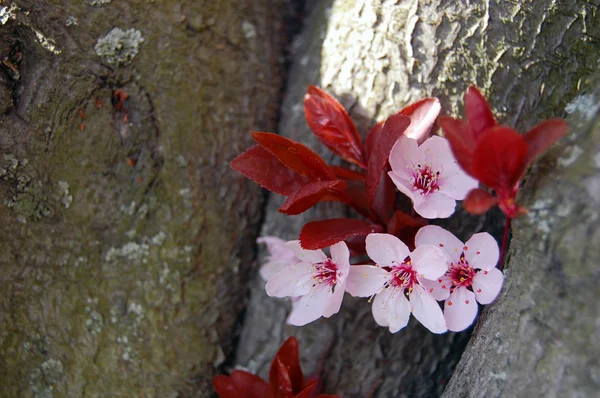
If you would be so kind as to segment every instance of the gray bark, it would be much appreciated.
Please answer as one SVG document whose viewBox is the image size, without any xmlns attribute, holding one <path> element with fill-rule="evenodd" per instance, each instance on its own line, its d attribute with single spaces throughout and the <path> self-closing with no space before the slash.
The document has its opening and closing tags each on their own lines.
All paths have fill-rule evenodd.
<svg viewBox="0 0 600 398">
<path fill-rule="evenodd" d="M 256 277 L 237 353 L 237 363 L 266 376 L 270 360 L 285 336 L 296 335 L 300 342 L 302 362 L 306 373 L 323 372 L 326 391 L 348 397 L 365 397 L 371 392 L 380 397 L 439 397 L 451 377 L 445 396 L 583 396 L 598 389 L 598 354 L 589 347 L 599 340 L 596 308 L 598 273 L 593 267 L 600 257 L 591 243 L 597 240 L 598 159 L 598 131 L 588 126 L 595 121 L 599 96 L 582 97 L 582 93 L 596 88 L 599 82 L 586 80 L 598 66 L 599 23 L 596 4 L 578 1 L 477 2 L 449 1 L 409 1 L 399 2 L 338 0 L 321 2 L 310 16 L 296 44 L 290 83 L 285 97 L 279 133 L 309 144 L 326 154 L 308 130 L 303 117 L 302 99 L 308 83 L 322 86 L 342 101 L 363 131 L 376 120 L 381 120 L 413 101 L 428 95 L 438 95 L 451 114 L 460 115 L 463 92 L 471 83 L 483 88 L 502 122 L 524 131 L 543 118 L 566 115 L 565 107 L 587 97 L 588 121 L 572 124 L 572 132 L 562 145 L 534 166 L 521 196 L 533 211 L 514 225 L 513 247 L 506 268 L 506 284 L 501 297 L 485 309 L 474 329 L 474 336 L 452 377 L 471 331 L 435 336 L 414 322 L 394 336 L 373 322 L 368 302 L 347 297 L 339 314 L 298 329 L 284 324 L 289 307 L 285 301 L 266 297 L 263 281 Z M 344 215 L 341 207 L 323 206 L 292 219 L 275 212 L 282 198 L 271 196 L 262 234 L 295 239 L 306 220 Z M 488 231 L 499 237 L 503 221 L 496 211 L 479 218 L 459 212 L 453 218 L 440 223 L 464 239 L 478 231 Z M 567 164 L 557 169 L 555 160 L 564 158 Z"/>
<path fill-rule="evenodd" d="M 263 204 L 261 189 L 228 168 L 228 162 L 250 144 L 249 130 L 274 130 L 281 82 L 282 30 L 282 2 L 276 0 L 236 1 L 140 1 L 130 0 L 42 1 L 5 1 L 0 8 L 0 267 L 0 390 L 3 397 L 51 397 L 212 396 L 211 379 L 232 349 L 235 329 L 242 304 Z M 116 89 L 129 94 L 122 104 L 113 97 Z"/>
</svg>

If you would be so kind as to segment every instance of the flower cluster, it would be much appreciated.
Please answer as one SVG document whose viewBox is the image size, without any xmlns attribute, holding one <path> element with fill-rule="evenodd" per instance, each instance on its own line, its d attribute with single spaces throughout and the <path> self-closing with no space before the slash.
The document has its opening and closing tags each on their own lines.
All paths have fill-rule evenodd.
<svg viewBox="0 0 600 398">
<path fill-rule="evenodd" d="M 345 293 L 370 299 L 375 322 L 395 333 L 407 325 L 411 314 L 432 333 L 465 330 L 475 321 L 479 304 L 489 304 L 497 297 L 503 284 L 503 273 L 497 268 L 501 255 L 496 240 L 486 232 L 475 233 L 465 244 L 444 228 L 428 224 L 428 220 L 451 217 L 459 200 L 467 211 L 479 215 L 496 205 L 508 216 L 503 252 L 511 220 L 527 211 L 515 201 L 520 181 L 533 160 L 566 132 L 567 124 L 559 119 L 546 120 L 523 135 L 497 122 L 486 100 L 474 86 L 465 93 L 466 120 L 443 117 L 438 118 L 445 137 L 433 134 L 441 108 L 438 98 L 427 98 L 409 106 L 372 127 L 363 141 L 346 111 L 335 99 L 320 89 L 310 86 L 305 97 L 306 119 L 312 131 L 332 152 L 352 165 L 348 166 L 329 165 L 317 154 L 301 143 L 270 133 L 251 133 L 257 144 L 231 162 L 232 167 L 268 190 L 288 197 L 278 211 L 291 215 L 300 214 L 323 200 L 343 202 L 356 212 L 359 218 L 341 218 L 308 222 L 302 229 L 298 240 L 287 242 L 275 237 L 263 237 L 258 241 L 267 244 L 270 256 L 261 270 L 269 297 L 291 297 L 293 306 L 287 322 L 299 327 L 320 318 L 331 316 L 339 311 Z M 409 214 L 401 211 L 394 187 L 412 202 L 413 212 Z M 363 260 L 351 266 L 351 255 Z M 330 247 L 328 255 L 320 249 Z"/>
</svg>

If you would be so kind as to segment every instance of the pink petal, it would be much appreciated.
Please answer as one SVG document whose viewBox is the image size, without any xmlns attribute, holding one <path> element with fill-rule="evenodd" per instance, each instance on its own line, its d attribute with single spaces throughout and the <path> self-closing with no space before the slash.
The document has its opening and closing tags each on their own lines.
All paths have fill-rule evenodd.
<svg viewBox="0 0 600 398">
<path fill-rule="evenodd" d="M 407 246 L 401 240 L 394 236 L 389 234 L 375 233 L 370 233 L 366 239 L 366 250 L 369 257 L 381 266 L 390 266 L 393 262 L 402 263 L 406 257 L 410 255 L 410 252 Z"/>
<path fill-rule="evenodd" d="M 473 235 L 465 244 L 466 249 L 465 254 L 466 259 L 471 267 L 478 269 L 489 270 L 496 267 L 499 259 L 499 249 L 498 244 L 494 238 L 487 232 L 481 232 Z"/>
<path fill-rule="evenodd" d="M 478 187 L 478 181 L 468 175 L 455 163 L 445 165 L 442 174 L 440 185 L 440 193 L 456 200 L 464 200 L 470 191 Z"/>
<path fill-rule="evenodd" d="M 447 139 L 437 136 L 432 136 L 419 146 L 415 160 L 416 162 L 428 165 L 434 170 L 443 173 L 446 166 L 454 163 L 455 159 L 452 153 L 451 148 Z"/>
<path fill-rule="evenodd" d="M 405 136 L 401 136 L 394 145 L 390 153 L 389 161 L 392 171 L 402 177 L 409 179 L 412 175 L 412 166 L 418 149 L 417 141 L 411 138 Z"/>
<path fill-rule="evenodd" d="M 464 330 L 472 324 L 477 314 L 478 309 L 474 293 L 464 287 L 461 287 L 454 290 L 445 303 L 444 312 L 444 316 L 449 330 L 451 331 L 458 332 Z"/>
<path fill-rule="evenodd" d="M 263 280 L 267 281 L 273 276 L 280 271 L 290 264 L 286 264 L 276 261 L 268 261 L 261 266 L 259 273 Z"/>
<path fill-rule="evenodd" d="M 428 98 L 419 102 L 420 105 L 410 113 L 408 113 L 411 119 L 411 123 L 404 133 L 407 137 L 415 139 L 418 141 L 422 141 L 427 136 L 431 129 L 441 110 L 441 106 L 437 98 Z"/>
<path fill-rule="evenodd" d="M 394 289 L 386 288 L 376 295 L 372 307 L 372 311 L 374 319 L 379 326 L 388 327 L 389 325 L 388 317 L 389 303 L 391 294 Z"/>
<path fill-rule="evenodd" d="M 419 279 L 420 284 L 424 287 L 427 292 L 436 300 L 441 301 L 447 299 L 450 293 L 451 280 L 444 276 L 434 281 L 426 279 Z"/>
<path fill-rule="evenodd" d="M 415 243 L 417 247 L 423 245 L 433 245 L 441 248 L 446 256 L 448 262 L 452 262 L 457 263 L 460 259 L 460 257 L 464 244 L 448 231 L 438 226 L 432 225 L 428 225 L 421 228 L 417 233 L 415 239 Z"/>
<path fill-rule="evenodd" d="M 335 286 L 333 294 L 323 311 L 323 316 L 327 318 L 339 312 L 342 302 L 344 296 L 345 288 L 346 287 L 344 282 L 338 283 Z"/>
<path fill-rule="evenodd" d="M 419 286 L 415 286 L 409 297 L 413 316 L 424 326 L 432 332 L 438 334 L 448 331 L 442 311 L 435 299 L 425 291 L 423 287 Z"/>
<path fill-rule="evenodd" d="M 322 250 L 306 250 L 301 247 L 299 240 L 294 240 L 286 243 L 286 247 L 292 250 L 295 254 L 300 260 L 314 264 L 326 261 L 327 257 Z"/>
<path fill-rule="evenodd" d="M 389 171 L 388 175 L 396 187 L 401 192 L 409 198 L 414 201 L 418 194 L 415 193 L 413 184 L 406 178 L 398 174 L 393 171 Z"/>
<path fill-rule="evenodd" d="M 423 278 L 431 280 L 435 280 L 444 274 L 447 270 L 448 266 L 444 252 L 437 246 L 429 245 L 421 245 L 414 250 L 410 255 L 412 262 L 413 269 Z"/>
<path fill-rule="evenodd" d="M 266 291 L 269 296 L 274 297 L 302 296 L 307 294 L 311 291 L 313 283 L 313 272 L 314 270 L 312 264 L 306 263 L 299 263 L 287 267 L 277 273 L 269 279 L 266 285 Z"/>
<path fill-rule="evenodd" d="M 329 288 L 324 286 L 318 289 L 315 289 L 311 292 L 303 297 L 298 303 L 294 305 L 292 311 L 287 319 L 287 323 L 296 326 L 302 326 L 315 320 L 321 317 L 325 308 L 331 300 L 333 293 Z"/>
<path fill-rule="evenodd" d="M 387 288 L 375 297 L 372 309 L 375 320 L 380 326 L 389 326 L 390 333 L 395 333 L 399 330 L 407 325 L 410 317 L 410 306 L 404 295 L 404 293 L 394 288 Z"/>
<path fill-rule="evenodd" d="M 355 265 L 350 267 L 349 275 L 346 281 L 346 291 L 356 297 L 370 297 L 378 293 L 383 288 L 389 272 L 379 267 L 366 265 Z"/>
<path fill-rule="evenodd" d="M 339 275 L 345 279 L 348 275 L 350 266 L 349 261 L 350 254 L 347 246 L 345 242 L 341 241 L 331 246 L 330 251 L 333 262 L 337 265 L 338 269 Z"/>
<path fill-rule="evenodd" d="M 421 202 L 417 200 L 413 201 L 415 211 L 423 217 L 428 219 L 443 218 L 448 218 L 453 214 L 456 206 L 456 201 L 440 192 L 438 191 L 422 196 L 425 199 Z"/>
<path fill-rule="evenodd" d="M 495 300 L 501 290 L 503 283 L 503 275 L 501 271 L 496 268 L 492 268 L 494 269 L 478 271 L 474 277 L 472 287 L 478 302 L 482 304 L 488 304 Z"/>
</svg>

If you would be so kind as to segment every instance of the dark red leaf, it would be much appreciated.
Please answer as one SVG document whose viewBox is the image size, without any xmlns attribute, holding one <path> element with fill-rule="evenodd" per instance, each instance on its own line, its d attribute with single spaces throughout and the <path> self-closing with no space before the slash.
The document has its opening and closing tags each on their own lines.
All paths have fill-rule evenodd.
<svg viewBox="0 0 600 398">
<path fill-rule="evenodd" d="M 499 195 L 512 190 L 524 172 L 527 165 L 525 161 L 527 154 L 527 145 L 523 137 L 513 130 L 506 126 L 498 125 L 486 131 L 478 141 L 473 156 L 473 175 L 481 182 L 485 185 L 495 190 Z"/>
<path fill-rule="evenodd" d="M 273 394 L 275 398 L 293 398 L 294 394 L 292 382 L 288 370 L 281 360 L 276 356 L 272 363 L 271 367 L 270 376 L 270 382 Z"/>
<path fill-rule="evenodd" d="M 396 192 L 394 184 L 391 180 L 386 172 L 383 172 L 380 178 L 380 182 L 377 187 L 371 206 L 372 212 L 383 225 L 389 219 L 390 215 L 394 209 L 396 196 Z M 385 170 L 390 170 L 387 166 Z"/>
<path fill-rule="evenodd" d="M 230 376 L 230 380 L 232 380 L 238 390 L 245 393 L 241 396 L 251 398 L 264 398 L 271 397 L 271 389 L 269 383 L 268 383 L 258 376 L 242 370 L 234 370 Z"/>
<path fill-rule="evenodd" d="M 385 124 L 385 120 L 378 123 L 371 128 L 368 133 L 364 142 L 365 151 L 366 155 L 368 161 L 374 148 L 375 148 L 375 144 L 378 139 L 381 132 L 384 124 Z"/>
<path fill-rule="evenodd" d="M 470 86 L 467 90 L 464 96 L 464 102 L 465 114 L 470 126 L 474 138 L 478 139 L 483 131 L 495 125 L 496 123 L 490 107 L 485 98 L 475 86 Z"/>
<path fill-rule="evenodd" d="M 414 241 L 417 231 L 422 227 L 428 224 L 427 220 L 419 216 L 412 216 L 400 211 L 395 211 L 387 224 L 387 233 L 394 235 L 401 239 L 411 250 L 414 249 Z"/>
<path fill-rule="evenodd" d="M 370 206 L 372 206 L 373 200 L 382 175 L 386 167 L 391 150 L 398 139 L 406 130 L 410 123 L 410 119 L 405 115 L 398 113 L 389 117 L 386 121 L 377 137 L 369 160 L 367 174 L 367 199 Z"/>
<path fill-rule="evenodd" d="M 338 395 L 326 394 L 320 394 L 314 397 L 315 398 L 342 398 Z"/>
<path fill-rule="evenodd" d="M 312 381 L 314 382 L 309 383 L 299 392 L 293 397 L 295 398 L 310 398 L 312 397 L 317 384 L 317 381 Z"/>
<path fill-rule="evenodd" d="M 465 199 L 462 204 L 465 210 L 470 213 L 475 215 L 479 215 L 483 214 L 493 207 L 498 203 L 498 199 L 494 196 L 488 192 L 480 188 L 477 188 L 470 191 Z"/>
<path fill-rule="evenodd" d="M 288 197 L 279 209 L 280 213 L 291 215 L 297 215 L 309 209 L 320 201 L 325 200 L 343 200 L 335 195 L 345 189 L 345 183 L 339 179 L 335 181 L 319 181 L 307 184 L 292 195 Z"/>
<path fill-rule="evenodd" d="M 362 172 L 356 171 L 343 167 L 332 165 L 331 164 L 331 168 L 335 174 L 338 179 L 349 180 L 360 180 L 365 181 L 366 175 Z"/>
<path fill-rule="evenodd" d="M 338 218 L 325 220 L 308 222 L 303 228 L 300 233 L 300 242 L 302 247 L 307 250 L 314 250 L 327 247 L 344 240 L 357 236 L 364 236 L 374 232 L 382 232 L 382 227 L 359 219 Z"/>
<path fill-rule="evenodd" d="M 440 126 L 444 132 L 444 136 L 447 138 L 457 162 L 466 173 L 472 175 L 472 159 L 475 143 L 469 128 L 468 122 L 448 117 L 440 117 L 439 122 Z"/>
<path fill-rule="evenodd" d="M 270 371 L 270 380 L 278 377 L 277 374 L 282 368 L 275 366 L 275 360 L 279 360 L 288 375 L 291 384 L 294 392 L 300 391 L 304 386 L 304 378 L 299 359 L 299 351 L 297 339 L 293 336 L 291 336 L 285 341 L 279 349 L 271 366 Z"/>
<path fill-rule="evenodd" d="M 230 162 L 230 166 L 235 170 L 241 173 L 261 186 L 266 189 L 279 194 L 287 196 L 292 194 L 310 181 L 306 178 L 302 177 L 284 165 L 270 152 L 259 145 L 255 145 Z"/>
<path fill-rule="evenodd" d="M 419 144 L 426 140 L 429 136 L 435 121 L 437 118 L 441 109 L 441 106 L 437 98 L 426 98 L 406 107 L 399 112 L 410 117 L 411 122 L 404 134 L 408 137 L 417 140 Z"/>
<path fill-rule="evenodd" d="M 212 384 L 215 391 L 220 398 L 243 398 L 243 394 L 238 391 L 236 387 L 229 377 L 224 375 L 218 375 L 213 377 Z"/>
<path fill-rule="evenodd" d="M 252 132 L 253 138 L 261 145 L 279 159 L 282 163 L 302 176 L 310 177 L 314 180 L 334 180 L 335 176 L 330 167 L 326 164 L 322 158 L 309 148 L 302 144 L 276 134 L 260 132 Z"/>
<path fill-rule="evenodd" d="M 360 166 L 366 169 L 366 164 L 360 137 L 356 128 L 343 106 L 329 94 L 314 86 L 309 86 L 308 91 L 304 98 L 304 106 L 306 119 L 310 128 L 323 144 L 324 144 L 334 153 L 349 162 Z"/>
<path fill-rule="evenodd" d="M 561 119 L 551 119 L 542 122 L 531 129 L 523 136 L 528 146 L 528 153 L 525 161 L 529 164 L 540 154 L 550 147 L 555 142 L 565 134 L 568 129 L 567 123 Z"/>
</svg>

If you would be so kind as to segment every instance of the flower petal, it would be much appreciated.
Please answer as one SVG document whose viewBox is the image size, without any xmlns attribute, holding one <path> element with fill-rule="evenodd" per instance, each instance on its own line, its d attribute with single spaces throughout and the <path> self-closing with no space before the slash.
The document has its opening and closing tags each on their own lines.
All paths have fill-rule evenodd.
<svg viewBox="0 0 600 398">
<path fill-rule="evenodd" d="M 380 292 L 383 287 L 389 273 L 385 270 L 377 266 L 361 265 L 355 265 L 350 267 L 349 275 L 346 281 L 346 291 L 356 297 L 369 297 Z"/>
<path fill-rule="evenodd" d="M 449 286 L 451 286 L 451 282 L 450 279 L 444 276 L 434 281 L 426 279 L 419 279 L 420 283 L 431 296 L 438 301 L 441 301 L 447 299 L 450 293 Z"/>
<path fill-rule="evenodd" d="M 345 291 L 346 289 L 345 282 L 338 282 L 335 287 L 333 294 L 323 311 L 323 316 L 327 318 L 335 314 L 340 310 Z"/>
<path fill-rule="evenodd" d="M 433 170 L 437 171 L 444 172 L 447 165 L 453 165 L 456 161 L 452 153 L 448 140 L 439 136 L 432 136 L 419 146 L 415 160 L 415 162 L 419 162 L 430 166 Z"/>
<path fill-rule="evenodd" d="M 395 333 L 406 326 L 409 321 L 411 311 L 409 302 L 406 298 L 403 292 L 397 292 L 392 295 L 390 301 L 388 305 L 391 307 L 391 311 L 388 314 L 389 330 L 391 333 Z"/>
<path fill-rule="evenodd" d="M 313 282 L 312 278 L 314 269 L 311 263 L 299 263 L 287 267 L 277 273 L 269 279 L 266 285 L 266 291 L 269 296 L 274 297 L 302 296 L 308 294 L 312 288 Z"/>
<path fill-rule="evenodd" d="M 322 316 L 325 308 L 329 303 L 334 293 L 327 287 L 324 286 L 320 288 L 314 289 L 308 294 L 302 297 L 302 299 L 295 305 L 287 320 L 287 323 L 296 326 L 302 326 L 314 321 Z"/>
<path fill-rule="evenodd" d="M 389 162 L 393 172 L 404 178 L 408 178 L 412 177 L 411 166 L 414 162 L 413 161 L 417 153 L 418 145 L 416 140 L 405 136 L 401 136 L 394 145 L 390 153 Z"/>
<path fill-rule="evenodd" d="M 395 171 L 391 171 L 387 174 L 398 190 L 409 198 L 414 201 L 417 195 L 414 190 L 414 186 L 413 185 L 408 178 L 394 172 Z"/>
<path fill-rule="evenodd" d="M 499 293 L 502 287 L 504 278 L 502 272 L 496 268 L 488 270 L 484 270 L 477 272 L 473 279 L 473 283 L 472 287 L 474 291 L 477 301 L 482 304 L 488 304 L 495 300 Z"/>
<path fill-rule="evenodd" d="M 392 294 L 395 289 L 391 288 L 386 288 L 376 295 L 372 307 L 372 311 L 374 318 L 376 322 L 379 326 L 388 327 L 389 325 L 388 317 L 388 313 L 390 309 L 389 304 Z"/>
<path fill-rule="evenodd" d="M 466 249 L 465 254 L 466 259 L 471 267 L 478 269 L 489 270 L 496 267 L 499 259 L 499 249 L 498 244 L 494 238 L 487 232 L 481 232 L 473 235 L 465 244 Z"/>
<path fill-rule="evenodd" d="M 345 279 L 348 275 L 350 266 L 349 261 L 350 254 L 347 246 L 345 242 L 341 241 L 331 246 L 330 251 L 333 262 L 337 265 L 338 269 L 339 275 Z"/>
<path fill-rule="evenodd" d="M 440 247 L 443 251 L 448 261 L 456 263 L 459 261 L 463 246 L 463 243 L 459 240 L 450 232 L 438 226 L 433 225 L 429 225 L 421 228 L 417 233 L 415 239 L 415 243 L 417 247 L 423 245 L 432 245 Z"/>
<path fill-rule="evenodd" d="M 443 218 L 448 218 L 453 214 L 456 206 L 456 201 L 448 196 L 440 192 L 434 192 L 423 196 L 424 200 L 422 201 L 413 201 L 415 211 L 423 217 L 428 219 Z"/>
<path fill-rule="evenodd" d="M 413 265 L 413 269 L 421 276 L 426 279 L 433 280 L 440 277 L 447 271 L 448 267 L 445 255 L 439 246 L 429 245 L 419 245 L 410 255 Z"/>
<path fill-rule="evenodd" d="M 442 174 L 440 185 L 440 193 L 456 200 L 464 200 L 470 191 L 478 187 L 478 181 L 467 174 L 455 163 L 445 164 Z"/>
<path fill-rule="evenodd" d="M 314 263 L 312 264 L 323 262 L 327 260 L 327 257 L 322 250 L 306 250 L 301 247 L 299 240 L 294 240 L 286 243 L 286 247 L 292 250 L 299 259 L 305 262 Z"/>
<path fill-rule="evenodd" d="M 390 266 L 393 262 L 402 263 L 406 257 L 410 255 L 410 252 L 407 246 L 401 240 L 394 236 L 389 234 L 375 233 L 367 235 L 366 242 L 366 250 L 369 257 L 381 266 Z"/>
<path fill-rule="evenodd" d="M 412 312 L 415 318 L 428 329 L 432 332 L 438 334 L 448 331 L 442 311 L 435 299 L 425 291 L 423 287 L 419 286 L 415 286 L 409 296 Z"/>
<path fill-rule="evenodd" d="M 453 291 L 445 302 L 444 315 L 448 329 L 451 331 L 458 332 L 464 330 L 472 324 L 477 314 L 478 309 L 474 293 L 464 287 L 459 287 Z"/>
</svg>

